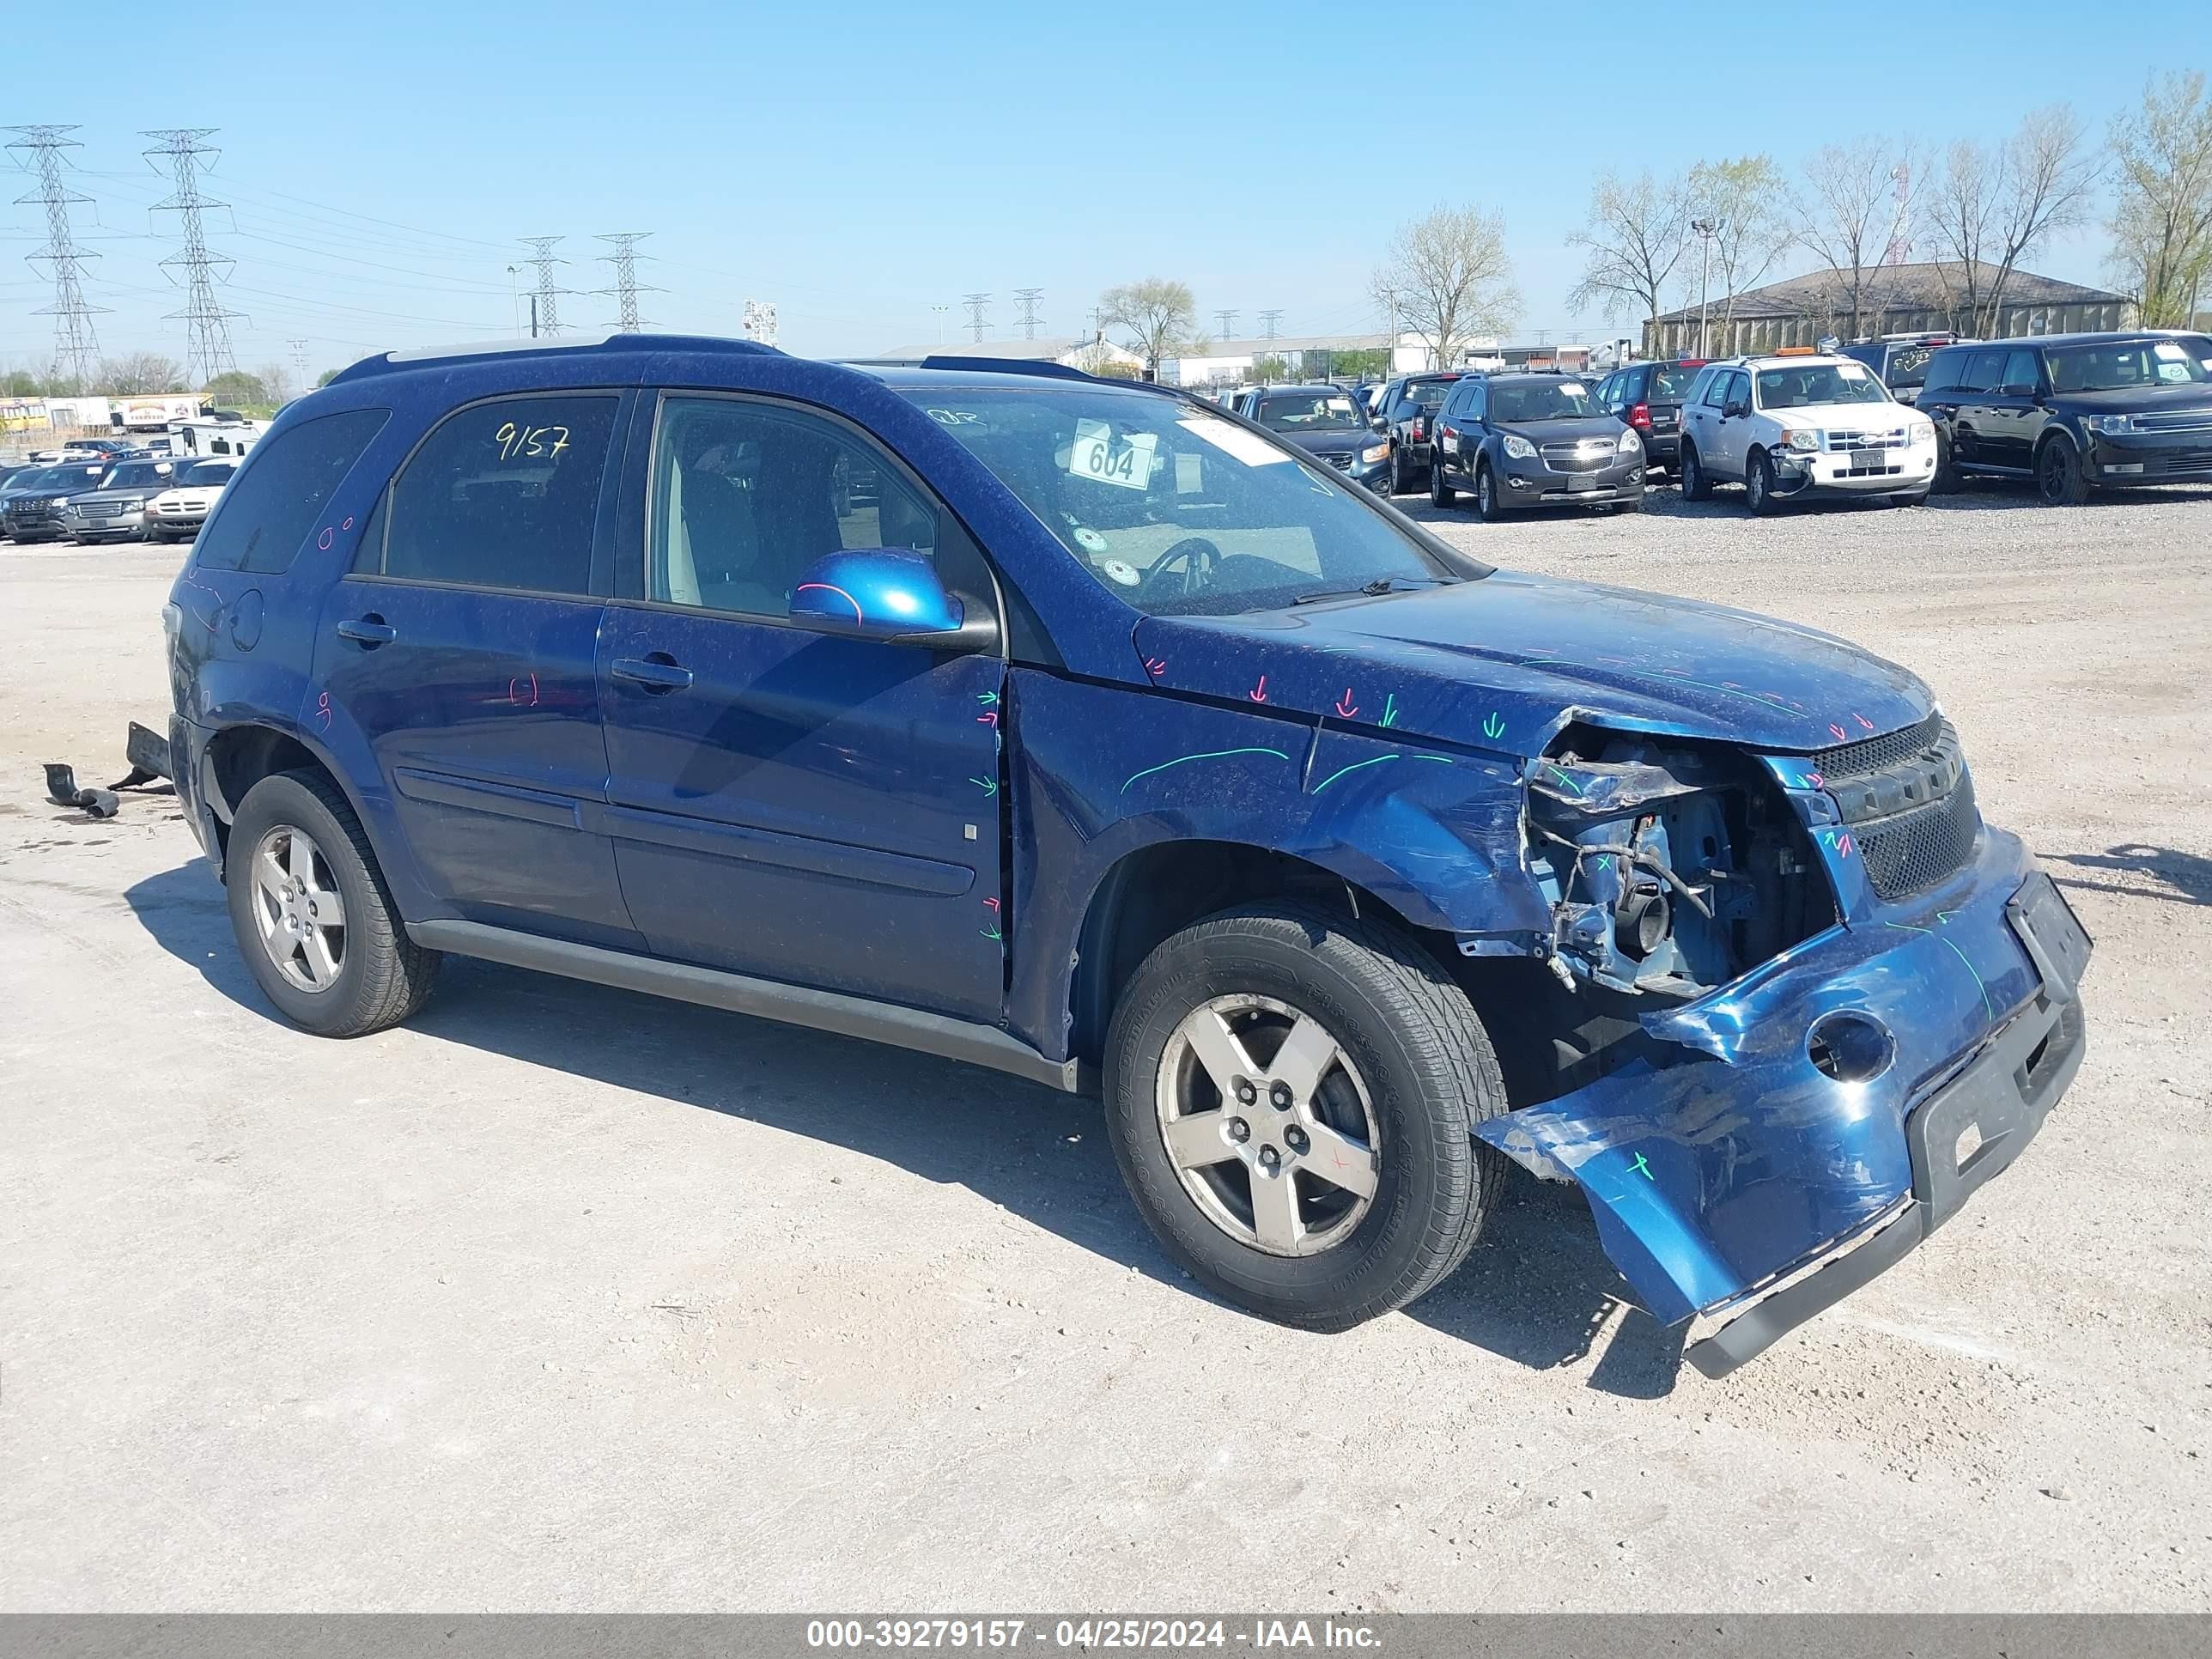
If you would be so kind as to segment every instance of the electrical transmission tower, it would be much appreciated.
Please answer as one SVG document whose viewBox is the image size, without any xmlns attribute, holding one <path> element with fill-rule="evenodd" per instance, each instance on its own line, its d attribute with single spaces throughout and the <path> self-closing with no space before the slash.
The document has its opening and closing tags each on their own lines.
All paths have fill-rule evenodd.
<svg viewBox="0 0 2212 1659">
<path fill-rule="evenodd" d="M 1239 313 L 1236 309 L 1219 309 L 1216 313 L 1218 332 L 1218 337 L 1224 340 L 1231 337 L 1232 324 Z"/>
<path fill-rule="evenodd" d="M 567 262 L 552 253 L 552 247 L 563 237 L 554 235 L 518 239 L 534 251 L 529 261 L 537 269 L 538 283 L 532 299 L 533 338 L 538 335 L 557 336 L 563 331 L 558 317 L 557 300 L 562 290 L 555 283 L 553 266 Z"/>
<path fill-rule="evenodd" d="M 963 296 L 962 303 L 969 312 L 969 325 L 974 331 L 974 340 L 979 343 L 983 340 L 988 327 L 986 313 L 992 301 L 992 295 L 988 293 L 973 293 Z"/>
<path fill-rule="evenodd" d="M 763 302 L 748 299 L 744 302 L 743 325 L 746 338 L 773 348 L 778 343 L 778 325 L 776 307 L 774 302 Z"/>
<path fill-rule="evenodd" d="M 18 199 L 18 204 L 40 204 L 46 210 L 49 239 L 43 247 L 27 256 L 27 262 L 48 261 L 54 286 L 54 302 L 39 312 L 56 318 L 53 376 L 79 392 L 91 379 L 99 349 L 90 317 L 104 308 L 88 305 L 82 292 L 82 262 L 99 256 L 77 251 L 71 238 L 69 205 L 92 198 L 70 191 L 63 182 L 64 150 L 78 147 L 78 142 L 66 137 L 72 125 L 32 125 L 9 129 L 21 136 L 6 148 L 31 152 L 40 180 L 39 191 Z"/>
<path fill-rule="evenodd" d="M 1271 342 L 1278 337 L 1278 325 L 1284 313 L 1280 308 L 1263 310 L 1259 313 L 1263 326 L 1264 337 Z"/>
<path fill-rule="evenodd" d="M 1037 314 L 1037 306 L 1043 290 L 1036 287 L 1015 290 L 1016 298 L 1020 308 L 1019 322 L 1024 330 L 1024 338 L 1034 341 L 1041 320 Z"/>
<path fill-rule="evenodd" d="M 164 319 L 185 319 L 188 331 L 187 371 L 203 387 L 218 374 L 236 368 L 228 325 L 234 313 L 223 307 L 216 295 L 214 267 L 220 263 L 227 280 L 230 260 L 210 252 L 205 243 L 202 215 L 206 209 L 227 206 L 201 195 L 197 184 L 203 157 L 212 159 L 221 153 L 202 142 L 217 129 L 147 130 L 142 135 L 157 142 L 143 154 L 151 166 L 161 171 L 156 157 L 167 157 L 177 188 L 168 199 L 154 204 L 154 211 L 173 210 L 179 214 L 183 246 L 160 262 L 164 268 L 181 268 L 186 295 L 185 309 Z"/>
<path fill-rule="evenodd" d="M 598 239 L 611 243 L 616 251 L 600 258 L 614 264 L 617 282 L 613 289 L 597 290 L 600 295 L 611 295 L 617 299 L 619 312 L 618 329 L 623 332 L 636 332 L 644 325 L 641 321 L 636 296 L 640 292 L 658 292 L 659 289 L 639 286 L 635 276 L 635 244 L 652 233 L 603 234 Z"/>
<path fill-rule="evenodd" d="M 295 337 L 288 340 L 297 382 L 295 395 L 303 395 L 312 388 L 307 384 L 307 349 L 308 343 L 307 339 Z"/>
</svg>

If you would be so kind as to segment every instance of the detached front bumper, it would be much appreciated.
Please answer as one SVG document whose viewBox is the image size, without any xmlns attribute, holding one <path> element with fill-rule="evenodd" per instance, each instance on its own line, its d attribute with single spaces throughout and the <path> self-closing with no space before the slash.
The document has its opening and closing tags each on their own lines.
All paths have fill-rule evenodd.
<svg viewBox="0 0 2212 1659">
<path fill-rule="evenodd" d="M 1589 1197 L 1605 1249 L 1644 1306 L 1663 1323 L 1731 1313 L 1735 1319 L 1687 1356 L 1709 1376 L 1723 1375 L 1893 1264 L 2016 1157 L 2078 1070 L 2086 1030 L 2075 988 L 2090 947 L 2087 936 L 2015 836 L 1984 828 L 1972 863 L 1929 892 L 1842 923 L 1697 1001 L 1644 1016 L 1652 1054 L 1559 1099 L 1487 1121 L 1476 1134 L 1541 1176 L 1575 1179 Z M 1822 856 L 1851 860 L 1848 836 Z"/>
<path fill-rule="evenodd" d="M 1872 495 L 1923 492 L 1932 483 L 1936 465 L 1936 447 L 1932 441 L 1883 450 L 1836 453 L 1775 451 L 1775 495 L 1778 499 Z"/>
</svg>

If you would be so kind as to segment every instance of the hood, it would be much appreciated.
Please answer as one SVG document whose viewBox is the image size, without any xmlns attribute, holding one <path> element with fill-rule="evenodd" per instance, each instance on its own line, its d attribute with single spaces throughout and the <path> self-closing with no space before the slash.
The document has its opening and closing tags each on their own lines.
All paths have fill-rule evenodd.
<svg viewBox="0 0 2212 1659">
<path fill-rule="evenodd" d="M 1370 428 L 1292 434 L 1286 432 L 1274 432 L 1276 437 L 1316 456 L 1328 456 L 1351 453 L 1382 441 L 1382 435 Z"/>
<path fill-rule="evenodd" d="M 171 486 L 159 483 L 149 485 L 112 488 L 76 492 L 68 497 L 75 504 L 117 501 L 128 502 L 142 502 L 164 492 Z"/>
<path fill-rule="evenodd" d="M 1927 686 L 1907 670 L 1820 631 L 1703 602 L 1501 570 L 1482 580 L 1231 618 L 1146 617 L 1134 633 L 1140 659 L 1155 684 L 1236 701 L 1524 755 L 1536 755 L 1571 720 L 1735 743 L 1768 752 L 1808 752 L 1912 725 L 1935 707 Z"/>
<path fill-rule="evenodd" d="M 1521 436 L 1540 448 L 1543 445 L 1601 438 L 1617 444 L 1624 422 L 1611 415 L 1594 415 L 1583 417 L 1497 424 L 1495 430 Z"/>
</svg>

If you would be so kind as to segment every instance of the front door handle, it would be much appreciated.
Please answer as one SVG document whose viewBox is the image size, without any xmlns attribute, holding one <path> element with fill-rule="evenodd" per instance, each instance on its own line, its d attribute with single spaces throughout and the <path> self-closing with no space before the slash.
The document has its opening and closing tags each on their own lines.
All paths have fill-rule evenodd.
<svg viewBox="0 0 2212 1659">
<path fill-rule="evenodd" d="M 380 616 L 371 613 L 361 618 L 345 620 L 337 624 L 337 631 L 340 637 L 355 641 L 370 649 L 397 639 L 397 629 L 384 623 Z"/>
<path fill-rule="evenodd" d="M 665 694 L 690 687 L 694 678 L 691 672 L 659 653 L 645 659 L 617 659 L 612 663 L 611 672 L 615 678 L 635 683 L 652 694 Z"/>
</svg>

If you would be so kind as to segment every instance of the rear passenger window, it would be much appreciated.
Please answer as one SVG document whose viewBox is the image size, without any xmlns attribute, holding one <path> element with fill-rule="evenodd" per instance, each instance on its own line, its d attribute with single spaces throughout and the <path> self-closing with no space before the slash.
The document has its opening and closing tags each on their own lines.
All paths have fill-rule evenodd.
<svg viewBox="0 0 2212 1659">
<path fill-rule="evenodd" d="M 258 444 L 236 477 L 219 496 L 215 512 L 198 538 L 194 562 L 198 567 L 275 574 L 286 570 L 313 532 L 327 501 L 389 418 L 390 410 L 370 408 L 307 419 Z"/>
<path fill-rule="evenodd" d="M 435 428 L 402 470 L 384 510 L 382 574 L 390 577 L 501 589 L 572 594 L 589 593 L 595 525 L 619 399 L 613 394 L 562 393 L 499 399 L 463 408 Z"/>
</svg>

